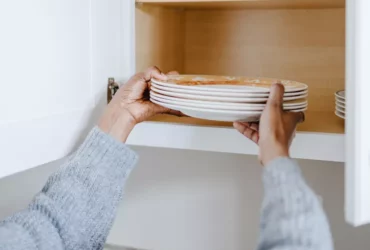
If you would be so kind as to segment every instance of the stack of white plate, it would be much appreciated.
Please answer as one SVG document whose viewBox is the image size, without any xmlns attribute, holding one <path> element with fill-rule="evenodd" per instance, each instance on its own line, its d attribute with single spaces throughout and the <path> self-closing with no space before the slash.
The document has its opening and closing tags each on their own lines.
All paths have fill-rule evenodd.
<svg viewBox="0 0 370 250">
<path fill-rule="evenodd" d="M 343 119 L 345 119 L 345 112 L 346 114 L 345 105 L 345 92 L 344 90 L 340 90 L 335 93 L 335 107 L 336 105 L 335 113 L 337 116 Z"/>
<path fill-rule="evenodd" d="M 192 117 L 210 120 L 223 121 L 242 121 L 247 122 L 258 121 L 268 99 L 271 85 L 279 80 L 285 87 L 283 109 L 287 111 L 296 112 L 306 111 L 307 105 L 308 85 L 293 81 L 281 80 L 265 78 L 255 78 L 220 76 L 190 75 L 170 75 L 166 81 L 162 81 L 152 78 L 151 85 L 150 100 L 154 103 L 175 110 L 179 110 L 184 114 Z"/>
</svg>

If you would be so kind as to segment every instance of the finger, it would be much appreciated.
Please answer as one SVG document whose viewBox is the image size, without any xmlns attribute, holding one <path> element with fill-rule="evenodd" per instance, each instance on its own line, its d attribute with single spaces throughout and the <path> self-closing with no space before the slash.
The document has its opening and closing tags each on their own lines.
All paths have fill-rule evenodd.
<svg viewBox="0 0 370 250">
<path fill-rule="evenodd" d="M 161 114 L 167 114 L 176 116 L 180 117 L 187 116 L 180 112 L 180 111 L 167 108 L 154 103 L 150 102 L 150 108 L 152 115 Z"/>
<path fill-rule="evenodd" d="M 280 83 L 275 83 L 271 88 L 269 96 L 267 103 L 267 107 L 271 108 L 278 109 L 282 110 L 283 101 L 284 91 L 284 86 Z"/>
<path fill-rule="evenodd" d="M 168 75 L 179 75 L 179 72 L 177 71 L 171 71 L 166 74 Z"/>
<path fill-rule="evenodd" d="M 300 123 L 304 122 L 305 118 L 305 116 L 304 112 L 289 112 L 289 115 L 293 121 L 294 122 L 297 124 Z"/>
<path fill-rule="evenodd" d="M 144 72 L 144 80 L 147 81 L 151 80 L 151 78 L 155 78 L 159 80 L 167 80 L 167 76 L 159 70 L 156 66 L 153 66 L 149 68 Z"/>
<path fill-rule="evenodd" d="M 182 113 L 183 112 L 176 110 L 170 109 L 166 111 L 165 110 L 164 114 L 174 115 L 175 116 L 182 117 L 186 117 L 188 116 Z"/>
<path fill-rule="evenodd" d="M 259 136 L 258 132 L 254 130 L 247 126 L 244 126 L 242 123 L 236 122 L 233 123 L 234 128 L 240 132 L 242 134 L 254 142 L 258 144 Z"/>
<path fill-rule="evenodd" d="M 257 123 L 251 123 L 250 128 L 256 131 L 260 130 L 259 129 L 259 124 Z"/>
</svg>

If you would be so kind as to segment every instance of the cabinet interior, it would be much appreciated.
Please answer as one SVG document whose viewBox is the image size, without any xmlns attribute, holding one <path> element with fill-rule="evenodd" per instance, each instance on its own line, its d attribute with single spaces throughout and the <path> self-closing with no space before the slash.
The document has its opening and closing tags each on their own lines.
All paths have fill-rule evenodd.
<svg viewBox="0 0 370 250">
<path fill-rule="evenodd" d="M 136 7 L 136 70 L 140 71 L 154 64 L 164 71 L 176 70 L 184 74 L 204 74 L 227 75 L 256 76 L 277 78 L 300 81 L 309 85 L 309 104 L 305 122 L 299 126 L 298 130 L 302 131 L 336 133 L 344 133 L 344 120 L 335 116 L 335 91 L 344 89 L 345 67 L 345 9 L 343 0 L 307 1 L 286 0 L 242 1 L 212 1 L 140 0 Z M 162 115 L 154 118 L 153 121 L 188 124 L 222 126 L 231 126 L 231 123 L 208 121 L 186 117 L 181 118 Z"/>
</svg>

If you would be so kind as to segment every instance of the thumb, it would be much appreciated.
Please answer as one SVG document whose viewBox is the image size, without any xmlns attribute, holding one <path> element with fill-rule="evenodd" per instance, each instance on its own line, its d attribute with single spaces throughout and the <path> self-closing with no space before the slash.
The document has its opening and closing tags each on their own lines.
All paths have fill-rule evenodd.
<svg viewBox="0 0 370 250">
<path fill-rule="evenodd" d="M 270 108 L 278 109 L 282 109 L 284 92 L 284 86 L 280 83 L 275 83 L 271 88 L 269 96 L 267 103 L 267 106 Z"/>
</svg>

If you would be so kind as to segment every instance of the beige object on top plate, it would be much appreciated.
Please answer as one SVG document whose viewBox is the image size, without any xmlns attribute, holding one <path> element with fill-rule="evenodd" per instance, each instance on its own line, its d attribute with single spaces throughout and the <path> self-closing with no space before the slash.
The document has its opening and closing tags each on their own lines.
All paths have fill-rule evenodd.
<svg viewBox="0 0 370 250">
<path fill-rule="evenodd" d="M 285 86 L 285 92 L 289 92 L 302 91 L 307 89 L 308 87 L 306 84 L 294 81 L 269 78 L 245 77 L 224 76 L 204 75 L 168 75 L 168 80 L 165 81 L 152 78 L 152 82 L 167 87 L 171 87 L 185 89 L 200 89 L 213 91 L 228 92 L 239 92 L 237 93 L 246 92 L 265 93 L 270 91 L 270 88 L 272 84 L 279 82 Z"/>
</svg>

